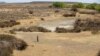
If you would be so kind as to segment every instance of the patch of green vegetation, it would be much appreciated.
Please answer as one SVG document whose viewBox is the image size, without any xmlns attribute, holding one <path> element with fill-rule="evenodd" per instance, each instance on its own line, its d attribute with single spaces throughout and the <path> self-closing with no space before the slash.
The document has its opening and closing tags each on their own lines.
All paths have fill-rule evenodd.
<svg viewBox="0 0 100 56">
<path fill-rule="evenodd" d="M 84 4 L 82 3 L 75 3 L 77 4 L 73 4 L 72 7 L 73 8 L 84 8 Z"/>
<path fill-rule="evenodd" d="M 58 8 L 66 8 L 66 4 L 63 2 L 54 2 L 53 5 L 53 7 Z"/>
<path fill-rule="evenodd" d="M 95 3 L 91 3 L 93 4 L 86 5 L 86 9 L 91 9 L 96 10 L 100 12 L 100 4 Z"/>
<path fill-rule="evenodd" d="M 100 13 L 100 4 L 95 6 L 95 10 L 99 11 Z"/>
<path fill-rule="evenodd" d="M 95 3 L 93 3 L 85 6 L 87 7 L 85 8 L 90 9 L 95 9 L 95 6 L 98 4 Z"/>
</svg>

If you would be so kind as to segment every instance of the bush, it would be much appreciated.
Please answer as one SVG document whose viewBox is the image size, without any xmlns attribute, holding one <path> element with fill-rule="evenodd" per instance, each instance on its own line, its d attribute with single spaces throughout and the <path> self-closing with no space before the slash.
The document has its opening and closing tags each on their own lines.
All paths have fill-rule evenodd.
<svg viewBox="0 0 100 56">
<path fill-rule="evenodd" d="M 64 17 L 75 17 L 76 15 L 76 13 L 74 12 L 71 12 L 63 14 Z"/>
<path fill-rule="evenodd" d="M 100 12 L 100 5 L 96 5 L 95 7 L 95 11 L 96 10 Z"/>
<path fill-rule="evenodd" d="M 23 27 L 20 28 L 16 30 L 21 31 L 27 32 L 28 31 L 27 28 Z"/>
<path fill-rule="evenodd" d="M 33 11 L 31 10 L 29 10 L 29 14 L 33 14 Z"/>
<path fill-rule="evenodd" d="M 59 10 L 55 10 L 55 13 L 59 13 L 61 11 Z"/>
<path fill-rule="evenodd" d="M 16 34 L 14 30 L 9 30 L 9 33 L 14 34 Z"/>
<path fill-rule="evenodd" d="M 90 32 L 93 34 L 98 34 L 99 32 L 100 31 L 95 29 Z"/>
<path fill-rule="evenodd" d="M 43 27 L 38 27 L 39 32 L 51 32 L 51 31 Z"/>
<path fill-rule="evenodd" d="M 21 19 L 25 19 L 29 18 L 30 15 L 28 14 L 29 12 L 24 9 L 25 10 L 17 11 L 8 11 L 10 10 L 6 11 L 0 11 L 0 19 L 3 20 L 16 20 Z"/>
<path fill-rule="evenodd" d="M 16 26 L 14 25 L 19 25 L 21 23 L 14 20 L 9 20 L 11 21 L 8 20 L 6 21 L 0 21 L 0 28 L 9 27 Z"/>
<path fill-rule="evenodd" d="M 55 32 L 60 33 L 66 33 L 70 32 L 71 33 L 75 33 L 73 32 L 78 33 L 82 31 L 79 29 L 71 29 L 61 28 L 57 27 Z"/>
<path fill-rule="evenodd" d="M 100 56 L 100 51 L 98 51 L 97 56 Z"/>
<path fill-rule="evenodd" d="M 84 4 L 82 3 L 76 3 L 78 4 L 74 4 L 73 3 L 72 8 L 83 8 L 84 6 Z"/>
<path fill-rule="evenodd" d="M 54 2 L 53 5 L 53 7 L 58 8 L 65 8 L 66 6 L 66 4 L 62 2 Z"/>
<path fill-rule="evenodd" d="M 41 18 L 41 21 L 45 21 L 45 19 L 43 18 Z"/>
<path fill-rule="evenodd" d="M 27 28 L 23 27 L 20 27 L 22 28 L 16 29 L 17 28 L 10 30 L 13 31 L 17 31 L 30 32 L 52 32 L 50 30 L 46 29 L 43 27 L 33 26 L 31 26 Z M 13 33 L 12 31 L 11 33 Z"/>
<path fill-rule="evenodd" d="M 32 26 L 28 28 L 27 31 L 32 32 L 51 32 L 51 31 L 42 27 Z"/>
<path fill-rule="evenodd" d="M 39 31 L 37 26 L 29 26 L 31 27 L 27 28 L 27 31 L 32 32 L 39 32 Z"/>
<path fill-rule="evenodd" d="M 77 12 L 79 10 L 76 8 L 71 8 L 71 11 Z"/>
<path fill-rule="evenodd" d="M 94 3 L 92 4 L 90 4 L 85 7 L 88 9 L 95 9 L 95 6 L 98 4 Z"/>
<path fill-rule="evenodd" d="M 6 34 L 0 34 L 0 41 L 3 42 L 2 44 L 6 44 L 5 46 L 7 46 L 7 44 L 10 45 L 11 49 L 16 49 L 16 50 L 25 50 L 27 48 L 28 45 L 27 45 L 27 43 L 23 40 L 22 39 L 19 39 L 14 36 L 11 35 L 6 35 Z M 0 49 L 0 51 L 3 51 Z M 1 56 L 1 54 L 0 55 Z M 1 44 L 1 43 L 0 44 Z M 1 48 L 1 47 L 0 47 Z M 5 48 L 6 48 L 6 47 Z M 9 49 L 8 49 L 9 50 Z M 1 52 L 0 53 L 1 53 Z"/>
</svg>

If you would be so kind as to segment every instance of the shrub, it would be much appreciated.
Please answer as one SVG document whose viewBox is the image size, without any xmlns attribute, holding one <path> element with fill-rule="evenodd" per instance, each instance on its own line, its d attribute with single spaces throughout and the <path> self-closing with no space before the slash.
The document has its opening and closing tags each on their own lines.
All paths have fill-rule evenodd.
<svg viewBox="0 0 100 56">
<path fill-rule="evenodd" d="M 31 27 L 27 28 L 27 31 L 32 32 L 39 32 L 39 31 L 37 26 L 29 26 Z"/>
<path fill-rule="evenodd" d="M 60 33 L 68 33 L 66 32 L 75 33 L 73 32 L 77 33 L 81 32 L 80 29 L 71 29 L 61 28 L 57 27 L 55 32 Z"/>
<path fill-rule="evenodd" d="M 62 2 L 54 2 L 53 5 L 53 7 L 58 8 L 65 8 L 66 6 L 66 4 Z"/>
<path fill-rule="evenodd" d="M 64 17 L 75 17 L 77 15 L 73 14 L 63 14 Z"/>
<path fill-rule="evenodd" d="M 15 37 L 15 36 L 3 34 L 0 34 L 0 56 L 12 56 L 13 52 L 14 49 L 19 50 L 25 50 L 27 47 L 28 46 L 26 42 L 22 40 Z"/>
<path fill-rule="evenodd" d="M 23 50 L 26 49 L 27 45 L 27 43 L 23 40 L 16 38 L 15 36 L 3 34 L 0 34 L 0 41 L 5 41 L 10 43 L 11 45 L 12 43 L 12 48 L 19 50 Z M 23 48 L 22 49 L 22 47 L 23 47 Z"/>
<path fill-rule="evenodd" d="M 100 51 L 98 51 L 97 56 L 100 56 Z"/>
<path fill-rule="evenodd" d="M 28 30 L 26 31 L 31 32 L 52 32 L 49 30 L 44 28 L 44 27 L 32 26 L 26 29 Z"/>
<path fill-rule="evenodd" d="M 33 14 L 33 11 L 31 10 L 29 10 L 29 14 Z"/>
<path fill-rule="evenodd" d="M 43 18 L 41 18 L 41 21 L 45 21 L 45 19 Z"/>
<path fill-rule="evenodd" d="M 70 31 L 71 30 L 65 30 L 67 29 L 63 28 L 56 27 L 56 28 L 55 32 L 60 33 L 66 33 Z"/>
<path fill-rule="evenodd" d="M 92 4 L 86 5 L 86 8 L 89 9 L 95 9 L 95 6 L 98 4 L 94 3 Z"/>
<path fill-rule="evenodd" d="M 95 11 L 96 10 L 100 12 L 100 5 L 96 5 L 95 7 Z"/>
<path fill-rule="evenodd" d="M 98 34 L 99 32 L 100 31 L 95 29 L 90 32 L 93 34 Z"/>
<path fill-rule="evenodd" d="M 47 7 L 52 8 L 53 8 L 51 4 L 50 6 Z"/>
<path fill-rule="evenodd" d="M 75 17 L 76 15 L 76 13 L 74 12 L 71 12 L 63 14 L 64 17 Z"/>
<path fill-rule="evenodd" d="M 10 30 L 13 31 L 17 31 L 30 32 L 52 32 L 50 30 L 46 29 L 43 27 L 33 26 L 31 26 L 27 28 L 23 27 L 18 28 L 20 29 L 15 29 L 17 28 Z"/>
<path fill-rule="evenodd" d="M 55 10 L 55 13 L 59 13 L 61 11 L 59 10 Z"/>
<path fill-rule="evenodd" d="M 11 21 L 8 20 L 6 21 L 0 21 L 0 27 L 2 28 L 7 27 L 11 27 L 17 25 L 21 24 L 19 23 L 21 22 L 17 22 L 14 20 L 9 20 Z"/>
<path fill-rule="evenodd" d="M 78 4 L 74 4 L 73 3 L 72 8 L 83 8 L 84 6 L 84 4 L 82 3 L 76 3 Z"/>
<path fill-rule="evenodd" d="M 77 12 L 79 10 L 76 8 L 71 8 L 71 11 Z"/>
<path fill-rule="evenodd" d="M 66 7 L 67 8 L 71 8 L 73 6 L 71 4 L 67 4 Z"/>
<path fill-rule="evenodd" d="M 38 27 L 38 30 L 41 32 L 51 32 L 51 31 L 43 27 Z"/>
<path fill-rule="evenodd" d="M 11 20 L 12 18 L 12 20 L 25 19 L 29 18 L 30 15 L 28 14 L 29 12 L 24 9 L 25 10 L 17 11 L 8 11 L 10 10 L 6 11 L 0 11 L 0 19 L 5 20 Z"/>
<path fill-rule="evenodd" d="M 83 9 L 85 10 L 79 10 L 78 12 L 81 14 L 89 14 L 93 15 L 97 13 L 97 11 L 95 10 Z"/>
<path fill-rule="evenodd" d="M 10 43 L 5 41 L 0 41 L 0 56 L 13 56 L 13 48 L 12 48 Z"/>
<path fill-rule="evenodd" d="M 9 33 L 14 34 L 16 34 L 14 30 L 9 30 Z"/>
<path fill-rule="evenodd" d="M 15 30 L 26 32 L 28 31 L 27 28 L 23 27 L 21 27 L 18 29 Z"/>
</svg>

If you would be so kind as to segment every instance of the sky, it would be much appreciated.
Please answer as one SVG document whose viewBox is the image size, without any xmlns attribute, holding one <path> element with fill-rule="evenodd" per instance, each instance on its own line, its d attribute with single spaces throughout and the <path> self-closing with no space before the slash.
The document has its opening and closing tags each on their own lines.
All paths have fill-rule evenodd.
<svg viewBox="0 0 100 56">
<path fill-rule="evenodd" d="M 100 0 L 0 0 L 2 2 L 7 2 L 11 3 L 16 2 L 25 2 L 38 1 L 63 1 L 66 2 L 64 1 L 69 2 L 79 2 L 92 3 L 100 3 Z"/>
</svg>

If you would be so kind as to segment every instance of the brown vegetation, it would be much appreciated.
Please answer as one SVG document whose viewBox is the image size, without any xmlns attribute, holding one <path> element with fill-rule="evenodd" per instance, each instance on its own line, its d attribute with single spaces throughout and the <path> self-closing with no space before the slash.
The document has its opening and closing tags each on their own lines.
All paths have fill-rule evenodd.
<svg viewBox="0 0 100 56">
<path fill-rule="evenodd" d="M 100 20 L 98 19 L 93 19 L 95 20 L 89 19 L 85 19 L 87 20 L 82 20 L 78 21 L 78 23 L 76 25 L 78 28 L 79 29 L 82 31 L 92 31 L 92 33 L 95 33 L 99 31 L 100 29 Z"/>
<path fill-rule="evenodd" d="M 12 31 L 17 31 L 30 32 L 51 32 L 51 31 L 42 27 L 35 26 L 31 26 L 26 28 L 25 27 L 21 27 L 17 29 L 16 28 L 11 30 Z"/>
<path fill-rule="evenodd" d="M 26 13 L 25 9 L 24 11 L 19 11 L 21 12 L 15 11 L 7 11 L 9 12 L 3 11 L 5 12 L 0 11 L 0 19 L 5 20 L 12 20 L 25 19 L 29 17 L 30 16 Z"/>
<path fill-rule="evenodd" d="M 69 12 L 62 15 L 65 17 L 75 17 L 76 16 L 76 12 Z"/>
<path fill-rule="evenodd" d="M 77 11 L 81 14 L 89 14 L 93 15 L 97 13 L 99 13 L 95 10 L 91 10 L 85 9 L 81 9 Z"/>
<path fill-rule="evenodd" d="M 98 51 L 97 56 L 100 56 L 100 51 Z"/>
<path fill-rule="evenodd" d="M 20 39 L 16 38 L 15 37 L 10 35 L 0 34 L 0 56 L 13 56 L 13 50 L 15 49 L 19 50 L 23 50 L 26 49 L 27 45 L 28 44 L 24 41 Z"/>
<path fill-rule="evenodd" d="M 5 20 L 7 21 L 0 21 L 0 27 L 2 28 L 7 27 L 11 27 L 17 25 L 21 24 L 19 23 L 21 22 L 17 22 L 14 20 L 9 20 L 11 21 Z"/>
<path fill-rule="evenodd" d="M 73 32 L 73 30 L 69 30 L 64 28 L 61 28 L 57 27 L 56 30 L 57 33 L 62 33 Z"/>
</svg>

